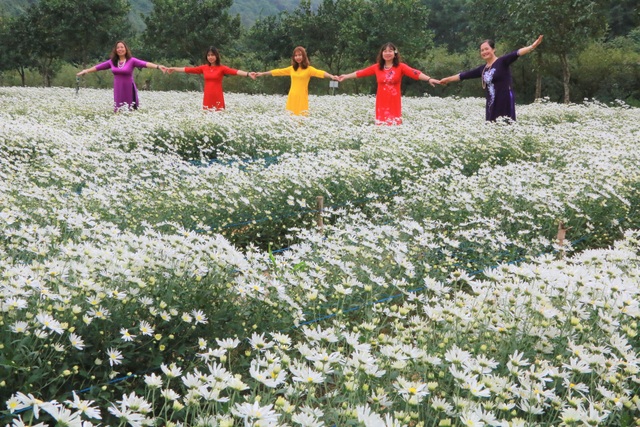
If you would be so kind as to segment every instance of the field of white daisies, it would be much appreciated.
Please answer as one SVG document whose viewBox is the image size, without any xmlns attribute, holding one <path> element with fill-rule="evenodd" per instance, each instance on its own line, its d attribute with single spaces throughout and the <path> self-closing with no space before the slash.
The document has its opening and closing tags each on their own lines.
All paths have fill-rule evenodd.
<svg viewBox="0 0 640 427">
<path fill-rule="evenodd" d="M 201 93 L 142 92 L 139 111 L 112 114 L 112 91 L 0 87 L 0 426 L 66 426 L 443 426 L 640 426 L 640 109 L 589 102 L 568 106 L 545 102 L 518 107 L 518 123 L 484 123 L 484 99 L 403 98 L 403 126 L 376 126 L 373 122 L 375 98 L 368 96 L 312 96 L 310 118 L 290 118 L 284 109 L 285 96 L 226 94 L 227 111 L 212 113 L 201 111 Z M 318 195 L 325 199 L 321 213 L 315 205 Z M 567 233 L 558 241 L 559 226 Z"/>
</svg>

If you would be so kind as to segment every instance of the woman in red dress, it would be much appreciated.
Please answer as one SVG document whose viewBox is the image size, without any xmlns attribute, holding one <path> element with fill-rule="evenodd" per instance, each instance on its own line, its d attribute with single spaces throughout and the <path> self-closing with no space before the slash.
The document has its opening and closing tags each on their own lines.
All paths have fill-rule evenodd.
<svg viewBox="0 0 640 427">
<path fill-rule="evenodd" d="M 238 75 L 255 79 L 255 76 L 248 72 L 231 68 L 220 64 L 220 55 L 216 47 L 210 46 L 206 53 L 206 64 L 196 67 L 171 67 L 166 70 L 170 74 L 174 72 L 184 72 L 190 74 L 202 74 L 205 82 L 204 91 L 203 108 L 211 110 L 220 110 L 225 108 L 224 96 L 223 93 L 222 80 L 225 75 Z"/>
<path fill-rule="evenodd" d="M 402 62 L 396 46 L 392 43 L 386 43 L 381 48 L 377 57 L 376 63 L 367 68 L 350 73 L 339 77 L 339 81 L 354 78 L 366 77 L 375 75 L 378 85 L 376 97 L 376 124 L 402 124 L 401 111 L 401 83 L 403 75 L 418 80 L 427 81 L 432 87 L 439 83 L 439 81 L 428 76 L 416 69 L 414 69 Z"/>
</svg>

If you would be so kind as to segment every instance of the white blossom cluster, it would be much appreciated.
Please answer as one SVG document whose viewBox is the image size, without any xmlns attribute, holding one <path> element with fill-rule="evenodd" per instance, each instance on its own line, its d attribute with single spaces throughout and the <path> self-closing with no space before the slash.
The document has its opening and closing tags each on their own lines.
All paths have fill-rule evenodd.
<svg viewBox="0 0 640 427">
<path fill-rule="evenodd" d="M 312 96 L 310 117 L 289 117 L 280 96 L 227 94 L 227 110 L 214 113 L 200 111 L 201 93 L 142 93 L 139 111 L 112 114 L 111 91 L 55 89 L 0 88 L 0 395 L 5 403 L 0 425 L 26 425 L 323 426 L 519 426 L 632 425 L 640 421 L 640 353 L 637 322 L 640 315 L 640 153 L 640 111 L 622 104 L 612 107 L 596 103 L 562 106 L 547 101 L 520 107 L 518 123 L 484 123 L 483 99 L 404 98 L 403 126 L 375 126 L 372 96 Z M 313 226 L 315 199 L 325 196 L 327 222 L 321 232 Z M 274 237 L 294 243 L 279 255 L 259 248 Z M 564 242 L 555 240 L 559 224 L 569 227 Z"/>
</svg>

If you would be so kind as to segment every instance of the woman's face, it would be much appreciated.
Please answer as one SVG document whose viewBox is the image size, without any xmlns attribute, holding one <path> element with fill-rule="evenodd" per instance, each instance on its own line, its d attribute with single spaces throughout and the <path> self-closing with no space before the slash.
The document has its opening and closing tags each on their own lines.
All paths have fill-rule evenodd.
<svg viewBox="0 0 640 427">
<path fill-rule="evenodd" d="M 488 42 L 485 42 L 481 44 L 480 49 L 480 54 L 482 58 L 486 60 L 492 58 L 495 54 L 495 49 L 491 48 L 491 47 Z"/>
<path fill-rule="evenodd" d="M 298 50 L 299 51 L 294 52 L 294 60 L 297 64 L 301 64 L 303 60 L 303 56 L 302 52 Z"/>
<path fill-rule="evenodd" d="M 116 46 L 116 52 L 119 57 L 124 57 L 126 54 L 126 48 L 124 44 L 122 43 L 118 43 Z"/>
<path fill-rule="evenodd" d="M 386 47 L 382 52 L 382 58 L 386 61 L 393 61 L 393 60 L 395 56 L 395 49 L 394 49 L 391 47 Z"/>
<path fill-rule="evenodd" d="M 215 64 L 217 59 L 216 54 L 210 51 L 207 54 L 207 60 L 211 66 L 212 65 Z"/>
</svg>

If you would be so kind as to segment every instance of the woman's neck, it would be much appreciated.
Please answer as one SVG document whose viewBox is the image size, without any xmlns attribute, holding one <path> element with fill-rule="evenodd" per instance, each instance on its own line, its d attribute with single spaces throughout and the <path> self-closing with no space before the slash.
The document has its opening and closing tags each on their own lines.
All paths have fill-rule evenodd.
<svg viewBox="0 0 640 427">
<path fill-rule="evenodd" d="M 497 57 L 498 56 L 493 55 L 493 56 L 486 59 L 487 66 L 489 66 L 493 64 L 496 61 Z"/>
</svg>

